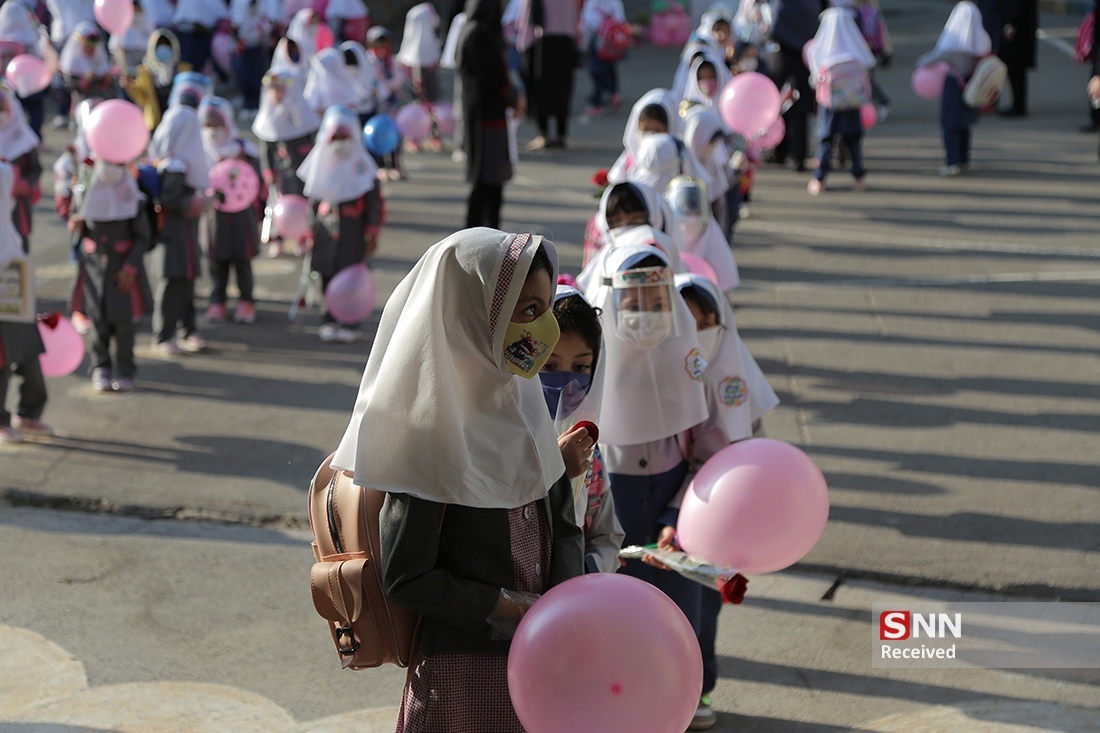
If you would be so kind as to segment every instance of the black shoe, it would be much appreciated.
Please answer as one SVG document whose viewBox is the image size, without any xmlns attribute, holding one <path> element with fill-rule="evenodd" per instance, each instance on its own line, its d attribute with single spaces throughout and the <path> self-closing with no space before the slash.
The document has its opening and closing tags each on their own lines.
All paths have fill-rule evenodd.
<svg viewBox="0 0 1100 733">
<path fill-rule="evenodd" d="M 1100 132 L 1100 124 L 1096 123 L 1092 123 L 1083 126 L 1079 128 L 1079 132 L 1086 134 L 1092 134 Z"/>
<path fill-rule="evenodd" d="M 1024 118 L 1028 116 L 1028 113 L 1026 111 L 1015 109 L 1010 109 L 999 113 L 1000 117 L 1008 119 L 1015 118 Z"/>
<path fill-rule="evenodd" d="M 545 145 L 545 149 L 562 149 L 566 147 L 566 144 L 563 138 L 557 138 L 552 140 L 548 140 Z"/>
</svg>

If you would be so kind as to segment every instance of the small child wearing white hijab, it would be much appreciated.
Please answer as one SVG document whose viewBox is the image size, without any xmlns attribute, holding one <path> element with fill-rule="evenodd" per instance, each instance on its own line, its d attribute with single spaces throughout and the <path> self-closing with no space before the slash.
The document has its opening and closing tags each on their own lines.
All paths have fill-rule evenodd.
<svg viewBox="0 0 1100 733">
<path fill-rule="evenodd" d="M 954 6 L 934 49 L 918 59 L 916 67 L 925 67 L 942 61 L 950 67 L 945 79 L 941 102 L 940 120 L 945 150 L 945 165 L 938 170 L 941 176 L 952 177 L 969 168 L 971 148 L 971 127 L 980 120 L 980 111 L 967 106 L 963 101 L 963 92 L 966 82 L 974 72 L 980 59 L 991 52 L 991 39 L 983 27 L 981 13 L 972 1 L 964 0 Z"/>
<path fill-rule="evenodd" d="M 326 48 L 315 55 L 311 60 L 309 66 L 309 73 L 305 84 L 304 95 L 307 102 L 318 115 L 322 116 L 329 107 L 337 105 L 355 107 L 359 99 L 359 86 L 345 65 L 343 56 L 338 49 Z"/>
<path fill-rule="evenodd" d="M 848 152 L 856 191 L 863 191 L 866 187 L 862 150 L 863 125 L 860 106 L 872 101 L 869 72 L 876 62 L 851 13 L 842 8 L 832 7 L 822 13 L 818 30 L 808 58 L 812 81 L 817 88 L 818 113 L 817 122 L 818 164 L 807 186 L 808 193 L 815 196 L 825 190 L 825 180 L 830 169 L 834 138 L 841 138 Z"/>
<path fill-rule="evenodd" d="M 274 186 L 280 194 L 302 195 L 303 189 L 302 182 L 295 173 L 313 147 L 313 139 L 320 125 L 320 118 L 305 100 L 302 91 L 302 79 L 288 68 L 270 70 L 263 80 L 264 89 L 258 114 L 250 128 L 260 142 L 260 155 L 264 182 L 269 186 Z"/>
<path fill-rule="evenodd" d="M 53 430 L 40 420 L 47 401 L 46 385 L 38 357 L 45 349 L 36 324 L 0 320 L 0 443 L 18 443 L 23 441 L 25 434 L 52 436 Z M 7 268 L 13 261 L 27 258 L 12 222 L 12 191 L 15 180 L 15 174 L 11 165 L 0 161 L 0 269 Z M 13 373 L 22 378 L 17 413 L 14 417 L 6 407 L 10 378 Z"/>
<path fill-rule="evenodd" d="M 368 31 L 367 38 L 369 55 L 374 64 L 382 90 L 378 99 L 377 113 L 392 115 L 396 110 L 407 79 L 405 72 L 392 54 L 391 37 L 389 30 L 381 26 L 374 26 Z M 400 145 L 391 154 L 384 156 L 374 156 L 380 171 L 381 180 L 399 180 L 406 176 L 400 161 Z"/>
<path fill-rule="evenodd" d="M 216 199 L 204 195 L 209 183 L 210 161 L 203 146 L 200 121 L 194 109 L 184 104 L 169 109 L 153 136 L 149 149 L 150 157 L 155 161 L 160 179 L 160 205 L 164 215 L 164 226 L 158 234 L 154 257 L 161 280 L 157 290 L 153 325 L 155 350 L 170 357 L 184 351 L 196 352 L 206 348 L 206 341 L 197 333 L 194 285 L 201 271 L 201 252 L 198 235 L 198 225 L 201 214 L 213 208 Z M 177 334 L 181 329 L 183 337 L 177 344 Z"/>
<path fill-rule="evenodd" d="M 673 131 L 673 126 L 678 119 L 678 113 L 670 92 L 664 89 L 652 89 L 643 95 L 632 107 L 623 135 L 623 152 L 608 171 L 608 182 L 613 183 L 621 183 L 630 180 L 630 174 L 636 163 L 642 142 L 646 135 L 654 133 L 669 133 Z"/>
<path fill-rule="evenodd" d="M 680 252 L 702 258 L 714 271 L 721 292 L 728 292 L 738 287 L 740 283 L 739 272 L 729 243 L 711 214 L 706 184 L 699 180 L 688 176 L 678 176 L 671 181 L 664 194 L 672 215 L 672 236 Z"/>
<path fill-rule="evenodd" d="M 208 321 L 219 322 L 227 319 L 227 290 L 230 272 L 235 272 L 239 296 L 233 316 L 234 321 L 247 324 L 255 323 L 256 313 L 253 295 L 253 277 L 251 261 L 260 251 L 259 213 L 262 209 L 261 195 L 251 206 L 236 212 L 213 210 L 204 213 L 200 234 L 200 240 L 209 260 L 212 288 L 206 315 Z M 238 160 L 250 165 L 260 177 L 258 152 L 254 144 L 240 136 L 234 120 L 233 106 L 226 100 L 214 96 L 203 101 L 197 112 L 202 126 L 203 145 L 207 156 L 215 163 L 225 160 Z"/>
<path fill-rule="evenodd" d="M 136 367 L 134 360 L 135 321 L 152 311 L 153 300 L 144 265 L 144 255 L 149 250 L 151 236 L 148 220 L 141 211 L 142 199 L 134 175 L 128 167 L 96 160 L 73 191 L 75 212 L 70 225 L 78 242 L 78 276 L 71 309 L 90 319 L 89 343 L 92 360 L 92 386 L 94 390 L 126 392 L 133 390 Z M 115 348 L 115 357 L 110 356 L 112 340 Z"/>
<path fill-rule="evenodd" d="M 7 86 L 0 84 L 0 160 L 11 164 L 14 179 L 9 196 L 14 198 L 12 209 L 7 218 L 13 223 L 21 240 L 24 252 L 29 252 L 30 243 L 29 239 L 32 229 L 33 206 L 40 194 L 39 184 L 42 168 L 37 149 L 40 140 L 30 128 L 25 118 L 22 107 L 15 95 Z"/>
<path fill-rule="evenodd" d="M 98 29 L 94 23 L 84 21 L 78 24 L 61 51 L 58 70 L 61 74 L 66 89 L 78 97 L 73 106 L 82 98 L 94 96 L 108 97 L 112 90 L 111 63 L 101 41 Z M 64 110 L 65 115 L 70 111 Z"/>
<path fill-rule="evenodd" d="M 414 91 L 421 100 L 430 103 L 438 101 L 440 93 L 438 71 L 442 48 L 437 32 L 440 22 L 438 15 L 431 3 L 424 2 L 414 6 L 407 13 L 401 46 L 396 56 L 397 61 L 407 68 L 414 86 Z"/>
<path fill-rule="evenodd" d="M 369 54 L 361 43 L 354 41 L 345 41 L 339 48 L 343 55 L 343 61 L 348 73 L 353 78 L 356 97 L 352 107 L 359 118 L 361 128 L 373 116 L 377 113 L 381 99 L 388 96 L 388 92 L 383 85 L 376 62 Z"/>
<path fill-rule="evenodd" d="M 364 146 L 355 114 L 348 108 L 336 106 L 327 110 L 313 148 L 296 173 L 304 183 L 304 192 L 313 205 L 313 245 L 311 266 L 320 274 L 325 288 L 337 273 L 349 266 L 365 262 L 377 250 L 379 233 L 384 222 L 384 206 L 375 163 Z M 319 334 L 321 341 L 351 343 L 359 338 L 358 323 L 341 323 L 327 310 Z"/>
</svg>

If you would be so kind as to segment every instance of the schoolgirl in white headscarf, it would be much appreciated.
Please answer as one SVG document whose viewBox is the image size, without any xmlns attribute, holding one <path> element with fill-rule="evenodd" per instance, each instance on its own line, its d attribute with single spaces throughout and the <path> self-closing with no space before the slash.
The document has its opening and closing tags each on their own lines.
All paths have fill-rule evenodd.
<svg viewBox="0 0 1100 733">
<path fill-rule="evenodd" d="M 66 41 L 60 56 L 59 71 L 76 82 L 90 76 L 103 77 L 109 74 L 111 70 L 110 61 L 101 41 L 98 30 L 93 22 L 81 22 Z"/>
<path fill-rule="evenodd" d="M 655 133 L 646 136 L 639 148 L 635 164 L 628 175 L 628 180 L 650 187 L 663 194 L 672 179 L 681 175 L 688 175 L 706 181 L 706 176 L 694 154 L 683 142 L 669 134 Z"/>
<path fill-rule="evenodd" d="M 437 101 L 438 91 L 438 80 L 434 72 L 441 58 L 441 45 L 437 32 L 440 22 L 438 15 L 431 3 L 421 3 L 411 8 L 407 13 L 401 46 L 396 56 L 396 60 L 411 70 L 411 77 L 421 88 L 421 92 L 427 101 Z"/>
<path fill-rule="evenodd" d="M 630 171 L 635 164 L 643 137 L 649 132 L 675 132 L 679 121 L 677 105 L 668 89 L 652 89 L 643 95 L 632 107 L 622 138 L 624 150 L 608 172 L 608 179 L 612 184 L 628 181 Z M 655 107 L 663 111 L 663 115 L 649 108 Z"/>
<path fill-rule="evenodd" d="M 305 84 L 304 95 L 307 102 L 320 116 L 330 107 L 336 105 L 355 107 L 359 99 L 359 87 L 356 80 L 349 72 L 344 62 L 342 53 L 336 49 L 328 48 L 319 52 L 311 59 L 309 73 Z"/>
<path fill-rule="evenodd" d="M 276 185 L 280 193 L 302 194 L 302 182 L 295 173 L 313 147 L 313 138 L 320 125 L 320 118 L 304 98 L 302 91 L 303 82 L 294 72 L 284 69 L 271 71 L 264 77 L 264 87 L 258 114 L 251 127 L 252 131 L 260 141 L 261 163 L 267 185 Z"/>
<path fill-rule="evenodd" d="M 27 6 L 17 0 L 9 0 L 0 7 L 0 42 L 8 42 L 17 43 L 22 46 L 20 53 L 38 54 L 38 20 Z"/>
<path fill-rule="evenodd" d="M 186 167 L 185 184 L 203 193 L 209 185 L 209 169 L 213 164 L 204 147 L 201 132 L 201 125 L 195 109 L 184 105 L 170 107 L 153 137 L 149 149 L 150 157 L 157 161 L 173 160 Z"/>
<path fill-rule="evenodd" d="M 827 70 L 842 63 L 854 62 L 867 69 L 873 68 L 876 63 L 875 59 L 852 15 L 841 8 L 835 7 L 827 10 L 821 14 L 819 27 L 808 55 L 809 67 L 812 77 L 822 74 Z"/>
<path fill-rule="evenodd" d="M 955 5 L 937 41 L 933 53 L 940 55 L 953 54 L 981 57 L 990 54 L 992 47 L 991 39 L 983 27 L 981 13 L 973 2 L 964 0 Z M 927 64 L 918 61 L 918 67 Z"/>
<path fill-rule="evenodd" d="M 376 113 L 380 99 L 388 95 L 380 77 L 376 62 L 361 43 L 354 41 L 346 41 L 340 45 L 339 49 L 343 55 L 344 64 L 353 79 L 356 93 L 356 99 L 353 108 L 363 124 Z"/>
<path fill-rule="evenodd" d="M 700 54 L 692 63 L 687 78 L 685 91 L 681 102 L 690 105 L 701 105 L 714 110 L 717 106 L 717 100 L 723 88 L 732 77 L 727 66 L 712 53 Z"/>
<path fill-rule="evenodd" d="M 21 104 L 16 96 L 7 86 L 0 84 L 0 161 L 11 162 L 14 175 L 13 194 L 14 198 L 13 221 L 19 234 L 22 238 L 24 251 L 29 251 L 33 212 L 32 194 L 38 185 L 42 170 L 37 150 L 40 140 L 28 124 Z"/>
<path fill-rule="evenodd" d="M 316 51 L 316 41 L 317 29 L 320 23 L 320 17 L 311 9 L 305 8 L 296 12 L 291 20 L 286 31 L 285 38 L 293 41 L 297 44 L 300 56 L 297 61 L 289 60 L 300 68 L 306 69 Z"/>
<path fill-rule="evenodd" d="M 665 194 L 672 213 L 672 234 L 679 251 L 700 257 L 710 265 L 717 278 L 720 289 L 725 292 L 735 289 L 740 284 L 739 273 L 731 248 L 710 211 L 706 186 L 698 180 L 685 176 L 679 176 L 672 181 Z"/>
<path fill-rule="evenodd" d="M 768 38 L 773 20 L 773 16 L 770 5 L 766 0 L 741 0 L 738 9 L 732 20 L 732 26 L 734 34 L 739 41 L 762 49 Z"/>
</svg>

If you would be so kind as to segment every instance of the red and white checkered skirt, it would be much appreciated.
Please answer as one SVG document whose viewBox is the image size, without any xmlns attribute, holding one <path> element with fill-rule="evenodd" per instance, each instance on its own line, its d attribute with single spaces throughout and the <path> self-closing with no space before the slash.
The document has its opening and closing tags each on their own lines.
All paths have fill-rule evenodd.
<svg viewBox="0 0 1100 733">
<path fill-rule="evenodd" d="M 507 655 L 445 654 L 430 656 L 419 654 L 410 673 L 403 697 L 396 733 L 525 733 L 512 706 L 507 685 Z M 543 500 L 508 511 L 515 586 L 517 590 L 539 593 L 547 591 L 551 552 L 549 528 Z"/>
</svg>

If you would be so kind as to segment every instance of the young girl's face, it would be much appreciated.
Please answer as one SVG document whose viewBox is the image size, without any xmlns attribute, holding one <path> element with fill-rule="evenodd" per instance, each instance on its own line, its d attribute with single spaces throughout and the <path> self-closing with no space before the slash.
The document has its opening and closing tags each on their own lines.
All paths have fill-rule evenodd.
<svg viewBox="0 0 1100 733">
<path fill-rule="evenodd" d="M 389 39 L 383 38 L 371 44 L 371 49 L 377 53 L 381 57 L 386 58 L 390 55 L 391 49 L 391 45 Z"/>
<path fill-rule="evenodd" d="M 531 323 L 550 308 L 554 290 L 551 281 L 550 276 L 543 268 L 538 268 L 527 277 L 510 320 L 514 323 Z"/>
<path fill-rule="evenodd" d="M 97 45 L 97 41 L 93 39 L 82 39 L 82 47 L 83 53 L 87 56 L 94 56 Z"/>
<path fill-rule="evenodd" d="M 687 304 L 696 322 L 697 331 L 701 331 L 718 325 L 717 314 L 713 312 L 707 312 L 693 300 L 686 300 Z"/>
<path fill-rule="evenodd" d="M 668 128 L 666 124 L 657 119 L 651 118 L 644 118 L 639 121 L 639 131 L 644 135 L 650 133 L 668 133 Z"/>
<path fill-rule="evenodd" d="M 648 214 L 644 211 L 626 212 L 619 208 L 615 208 L 608 212 L 606 217 L 609 229 L 618 229 L 624 227 L 643 226 L 648 224 Z"/>
<path fill-rule="evenodd" d="M 571 372 L 591 374 L 593 365 L 594 355 L 593 349 L 587 344 L 581 334 L 574 332 L 562 332 L 551 356 L 541 371 Z"/>
<path fill-rule="evenodd" d="M 720 47 L 724 47 L 730 42 L 731 34 L 731 29 L 729 24 L 724 21 L 719 21 L 714 23 L 712 31 L 713 37 Z"/>
<path fill-rule="evenodd" d="M 629 312 L 645 311 L 650 312 L 671 312 L 671 304 L 668 298 L 668 288 L 661 286 L 647 286 L 628 290 L 622 297 L 618 305 L 619 310 Z"/>
<path fill-rule="evenodd" d="M 710 65 L 704 65 L 699 67 L 697 74 L 697 80 L 701 91 L 709 97 L 713 97 L 717 90 L 718 79 L 716 70 Z"/>
</svg>

